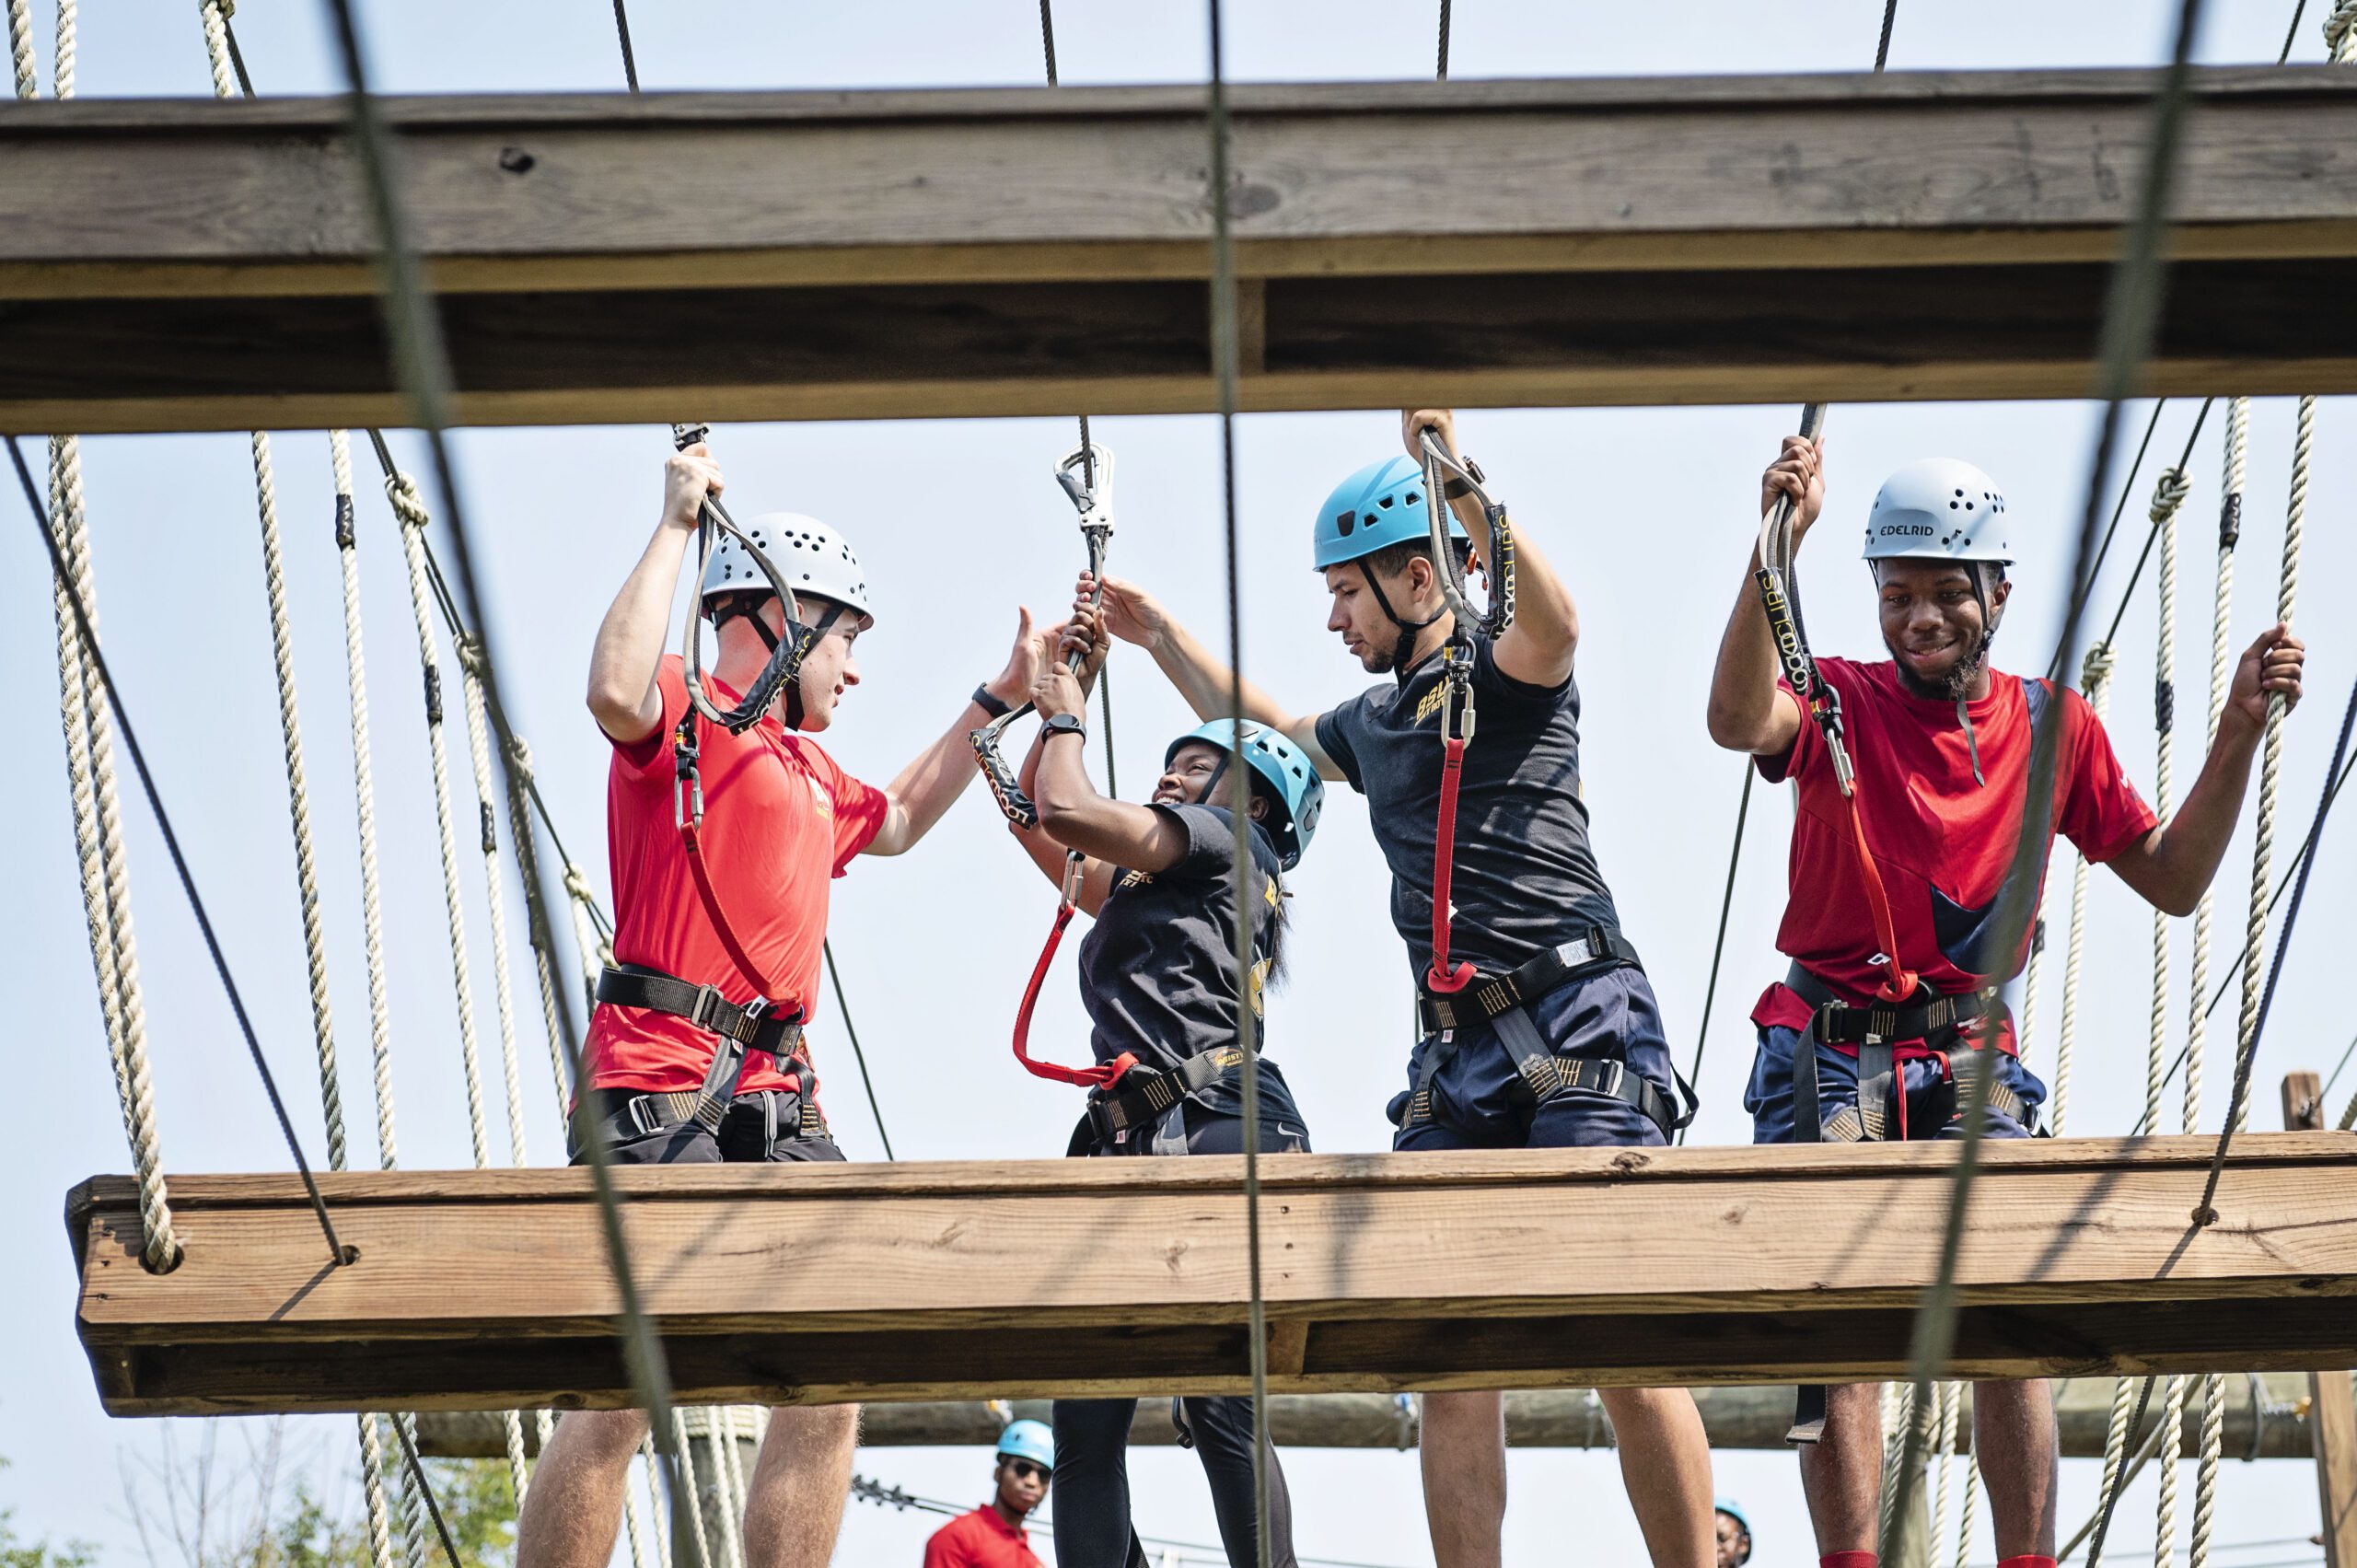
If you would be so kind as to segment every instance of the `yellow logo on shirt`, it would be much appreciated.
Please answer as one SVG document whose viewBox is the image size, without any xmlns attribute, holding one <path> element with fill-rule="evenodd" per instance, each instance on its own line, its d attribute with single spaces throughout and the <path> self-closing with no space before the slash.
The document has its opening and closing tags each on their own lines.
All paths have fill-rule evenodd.
<svg viewBox="0 0 2357 1568">
<path fill-rule="evenodd" d="M 1420 701 L 1411 721 L 1414 725 L 1420 725 L 1438 712 L 1446 700 L 1447 684 L 1445 680 L 1435 684 L 1428 693 Z"/>
</svg>

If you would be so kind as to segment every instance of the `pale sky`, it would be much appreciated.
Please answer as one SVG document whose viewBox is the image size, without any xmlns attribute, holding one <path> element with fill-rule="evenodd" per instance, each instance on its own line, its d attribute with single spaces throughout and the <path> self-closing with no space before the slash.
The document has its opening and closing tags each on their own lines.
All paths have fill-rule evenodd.
<svg viewBox="0 0 2357 1568">
<path fill-rule="evenodd" d="M 1659 993 L 1682 1063 L 1692 1054 L 1741 771 L 1701 725 L 1709 663 L 1755 528 L 1756 477 L 1794 413 L 1773 408 L 1468 412 L 1461 436 L 1580 598 L 1586 789 L 1600 861 Z M 95 438 L 83 447 L 105 642 L 312 1158 L 323 1156 L 246 438 L 226 436 Z M 0 710 L 28 751 L 0 777 L 0 809 L 22 825 L 0 948 L 43 986 L 23 1022 L 18 1130 L 0 1143 L 0 1249 L 18 1283 L 0 1295 L 0 1503 L 24 1535 L 83 1536 L 134 1559 L 117 1464 L 158 1453 L 160 1424 L 108 1421 L 72 1333 L 73 1270 L 57 1215 L 72 1181 L 127 1167 L 83 938 L 59 734 L 47 568 L 13 491 L 0 497 Z M 886 780 L 999 664 L 1020 602 L 1051 611 L 1081 556 L 1070 509 L 1048 474 L 1073 437 L 1068 420 L 721 426 L 713 438 L 737 512 L 799 509 L 835 522 L 865 557 L 879 612 L 829 748 L 853 772 Z M 1058 1155 L 1079 1098 L 1014 1066 L 1005 1033 L 1054 903 L 977 787 L 911 856 L 859 864 L 836 888 L 832 934 L 902 1158 Z M 665 435 L 655 426 L 468 434 L 457 445 L 513 709 L 565 837 L 602 890 L 605 748 L 579 700 L 593 627 L 655 521 Z M 1820 651 L 1880 656 L 1852 527 L 1887 470 L 1928 454 L 1968 457 L 2000 479 L 2027 536 L 1998 664 L 2035 674 L 2049 655 L 2094 421 L 2086 404 L 1843 405 L 1831 415 L 1829 522 L 1805 554 L 1810 628 Z M 359 523 L 403 1164 L 462 1167 L 469 1157 L 413 639 L 391 517 L 364 482 Z M 1268 1035 L 1323 1151 L 1380 1149 L 1406 1052 L 1407 971 L 1360 801 L 1341 788 L 1299 875 L 1290 986 L 1273 1000 Z M 1027 1 L 875 0 L 862 7 L 639 5 L 633 20 L 648 87 L 1016 85 L 1039 79 L 1037 9 Z M 1613 8 L 1467 0 L 1455 14 L 1457 76 L 1858 69 L 1872 60 L 1875 0 Z M 324 436 L 280 434 L 277 476 L 345 1099 L 357 1147 L 368 1148 L 367 1032 L 338 581 Z M 284 1168 L 275 1130 L 127 765 L 124 812 L 164 1148 L 173 1171 Z M 1397 447 L 1387 413 L 1249 416 L 1238 428 L 1248 670 L 1293 706 L 1330 706 L 1365 683 L 1329 634 L 1305 545 L 1313 508 L 1341 474 Z M 611 89 L 621 75 L 606 5 L 416 3 L 366 7 L 380 86 L 400 91 Z M 1215 422 L 1177 416 L 1099 421 L 1120 460 L 1114 566 L 1224 641 Z M 2305 826 L 2357 656 L 2330 612 L 2357 561 L 2356 401 L 2322 405 L 2301 587 L 2312 697 L 2286 734 L 2279 868 Z M 2152 63 L 2175 8 L 2152 0 L 2103 7 L 1901 0 L 1893 69 Z M 1431 69 L 1434 15 L 1423 0 L 1260 0 L 1232 7 L 1231 72 L 1243 80 L 1415 78 Z M 2072 1131 L 2125 1132 L 2141 1106 L 2152 926 L 2142 904 L 2097 873 Z M 1748 1005 L 1772 976 L 1789 805 L 1758 790 L 1702 1075 L 1698 1143 L 1744 1142 Z M 2350 823 L 2329 833 L 2256 1077 L 2254 1126 L 2274 1126 L 2276 1080 L 2294 1065 L 2330 1070 L 2351 1037 L 2329 956 L 2357 937 Z M 1301 1552 L 1399 1566 L 1428 1562 L 1411 1454 L 1289 1452 Z M 1514 1457 L 1511 1561 L 1641 1561 L 1609 1456 L 1535 1450 Z M 1061 0 L 1056 35 L 1067 83 L 1198 80 L 1204 67 L 1201 7 Z M 194 6 L 86 6 L 78 69 L 84 96 L 209 92 Z M 2234 628 L 2239 645 L 2272 619 L 2290 446 L 2290 401 L 2255 407 Z M 2221 413 L 2198 447 L 2181 548 L 2177 685 L 2193 714 L 2205 684 Z M 2235 1543 L 2306 1534 L 2317 1510 L 2305 1466 L 2228 1466 L 2217 1539 Z M 1720 1487 L 1749 1505 L 1766 1568 L 1810 1557 L 1793 1461 L 1780 1453 L 1719 1455 Z M 265 92 L 332 87 L 317 6 L 247 6 L 239 40 Z M 1144 659 L 1126 650 L 1114 665 L 1120 783 L 1135 798 L 1186 714 Z M 2148 575 L 2123 628 L 2112 733 L 2132 776 L 2151 789 L 2154 612 Z M 1133 1456 L 1141 1530 L 1194 1542 L 1216 1538 L 1194 1458 L 1167 1448 Z M 870 1450 L 860 1471 L 923 1495 L 979 1502 L 989 1460 L 981 1450 Z M 2203 38 L 2204 61 L 2272 61 L 2289 4 L 2221 0 Z M 816 1024 L 833 1121 L 853 1158 L 882 1156 L 830 1008 Z M 913 1564 L 932 1520 L 854 1505 L 839 1562 Z M 520 1040 L 533 1161 L 554 1161 L 562 1143 L 540 1039 Z M 1068 958 L 1046 988 L 1034 1047 L 1076 1058 L 1086 1036 Z M 466 854 L 480 1029 L 496 1051 L 480 866 Z M 293 1422 L 289 1439 L 324 1472 L 351 1464 L 348 1421 Z M 2134 555 L 2154 463 L 2139 483 L 2097 605 L 2107 619 Z M 2112 1555 L 2150 1554 L 2152 1476 L 2123 1503 Z M 2240 925 L 2249 814 L 2219 880 L 2222 935 Z M 2066 1530 L 2093 1501 L 2096 1466 L 2064 1465 Z M 2031 1061 L 2049 1065 L 2060 967 L 2050 970 Z M 2166 408 L 2154 450 L 2175 457 L 2197 404 Z M 2208 1123 L 2220 1114 L 2230 1068 L 2213 1036 Z M 2178 932 L 2172 1047 L 2181 1040 L 2188 932 Z M 2179 726 L 2178 780 L 2197 767 L 2199 724 Z M 2220 1555 L 2224 1564 L 2305 1559 L 2297 1547 Z M 34 0 L 44 70 L 53 0 Z M 2315 4 L 2295 57 L 2319 58 Z M 472 799 L 453 726 L 459 809 Z M 511 946 L 525 952 L 511 876 Z"/>
</svg>

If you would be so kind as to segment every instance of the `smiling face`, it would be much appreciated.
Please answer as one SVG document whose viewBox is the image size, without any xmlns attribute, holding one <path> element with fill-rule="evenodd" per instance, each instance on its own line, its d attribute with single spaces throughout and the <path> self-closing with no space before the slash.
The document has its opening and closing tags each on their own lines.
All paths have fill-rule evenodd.
<svg viewBox="0 0 2357 1568">
<path fill-rule="evenodd" d="M 1209 741 L 1198 739 L 1185 742 L 1174 752 L 1149 797 L 1155 806 L 1174 807 L 1199 803 L 1225 804 L 1225 798 L 1203 803 L 1203 794 L 1220 774 L 1222 763 L 1227 760 L 1227 751 Z M 1249 815 L 1254 821 L 1265 819 L 1271 807 L 1257 777 L 1249 780 L 1252 788 Z"/>
<path fill-rule="evenodd" d="M 1715 1514 L 1715 1568 L 1741 1568 L 1750 1555 L 1749 1534 L 1734 1516 L 1722 1510 Z"/>
<path fill-rule="evenodd" d="M 1950 700 L 1978 698 L 1986 689 L 1985 652 L 1990 633 L 2010 593 L 2010 582 L 1999 572 L 1977 564 L 1910 559 L 1892 559 L 1875 563 L 1880 628 L 1903 685 L 1919 695 Z M 1985 572 L 1987 611 L 1975 589 L 1974 572 Z"/>
</svg>

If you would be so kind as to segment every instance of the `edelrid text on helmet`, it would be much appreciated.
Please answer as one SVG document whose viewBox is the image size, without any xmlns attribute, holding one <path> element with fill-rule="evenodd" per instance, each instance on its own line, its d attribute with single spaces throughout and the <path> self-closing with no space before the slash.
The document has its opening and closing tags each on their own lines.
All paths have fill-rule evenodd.
<svg viewBox="0 0 2357 1568">
<path fill-rule="evenodd" d="M 2014 558 L 2009 540 L 2008 507 L 2004 494 L 1991 477 L 1976 466 L 1955 459 L 1929 459 L 1911 463 L 1893 472 L 1879 490 L 1866 521 L 1863 555 L 1865 560 L 1914 559 L 2009 564 Z"/>
<path fill-rule="evenodd" d="M 823 522 L 803 515 L 779 512 L 752 517 L 741 527 L 780 571 L 799 598 L 807 595 L 842 605 L 872 623 L 875 617 L 863 568 L 855 553 L 839 533 Z M 738 540 L 725 532 L 705 562 L 699 598 L 706 601 L 742 592 L 770 593 L 772 586 Z"/>
<path fill-rule="evenodd" d="M 1403 455 L 1367 465 L 1343 480 L 1329 495 L 1319 511 L 1314 534 L 1313 566 L 1319 570 L 1358 559 L 1400 543 L 1423 543 L 1431 538 L 1423 470 L 1416 460 Z M 1448 526 L 1453 539 L 1469 537 L 1452 513 Z"/>
</svg>

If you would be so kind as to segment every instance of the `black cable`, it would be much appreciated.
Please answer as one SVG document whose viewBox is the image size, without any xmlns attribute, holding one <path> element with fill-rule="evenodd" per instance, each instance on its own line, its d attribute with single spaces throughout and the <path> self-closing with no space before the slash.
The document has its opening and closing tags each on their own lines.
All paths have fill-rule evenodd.
<svg viewBox="0 0 2357 1568">
<path fill-rule="evenodd" d="M 1052 87 L 1059 85 L 1052 13 L 1052 0 L 1040 0 L 1039 8 L 1047 85 Z M 1084 416 L 1083 444 L 1085 447 L 1086 440 Z"/>
<path fill-rule="evenodd" d="M 96 633 L 93 621 L 71 576 L 46 508 L 15 436 L 3 436 L 59 587 L 71 610 L 77 633 L 98 674 L 187 900 L 197 923 L 319 1225 L 331 1251 L 331 1266 L 342 1266 L 356 1260 L 357 1250 L 341 1243 L 214 926 Z"/>
<path fill-rule="evenodd" d="M 458 1551 L 430 1481 L 424 1470 L 416 1447 L 405 1424 L 396 1416 L 392 1423 L 409 1469 L 424 1501 L 450 1568 L 466 1568 Z"/>
<path fill-rule="evenodd" d="M 623 66 L 629 91 L 635 95 L 641 90 L 626 8 L 626 0 L 613 0 L 613 8 Z"/>
<path fill-rule="evenodd" d="M 1439 0 L 1436 80 L 1446 81 L 1448 77 L 1451 37 L 1452 6 L 1451 0 Z M 1894 6 L 1897 0 L 1889 0 Z"/>
<path fill-rule="evenodd" d="M 2066 579 L 2072 588 L 2056 663 L 2067 666 L 2077 646 L 2104 493 L 2108 489 L 2122 407 L 2153 346 L 2165 289 L 2163 244 L 2181 134 L 2192 49 L 2203 0 L 2180 0 L 2170 63 L 2154 97 L 2148 158 L 2140 177 L 2136 206 L 2106 292 L 2098 355 L 2098 393 L 2104 404 L 2072 568 Z M 1948 1362 L 1961 1297 L 1956 1281 L 1970 1198 L 1980 1161 L 1995 1041 L 1984 1039 L 1962 1099 L 1963 1127 L 1934 1280 L 1926 1290 L 1910 1339 L 1910 1373 L 1919 1404 L 1926 1400 Z M 2024 831 L 2019 838 L 1992 913 L 1989 951 L 2010 958 L 2028 936 L 2046 845 L 2038 835 Z M 1929 1443 L 1918 1423 L 1907 1435 L 1881 1558 L 1899 1561 L 1901 1539 L 1916 1530 L 1911 1509 Z M 2060 757 L 2059 703 L 2034 726 L 2027 799 L 2050 798 Z M 1994 1033 L 1995 1014 L 1984 1032 Z"/>
<path fill-rule="evenodd" d="M 2101 642 L 2107 646 L 2116 638 L 2142 571 L 2154 550 L 2162 527 L 2161 520 L 2154 519 L 2112 618 Z M 2205 399 L 2188 438 L 2178 464 L 2166 472 L 2175 472 L 2182 476 L 2191 458 L 2194 447 L 2214 399 Z"/>
<path fill-rule="evenodd" d="M 2099 576 L 2154 434 L 2167 399 L 2159 399 L 2154 401 L 2145 431 L 2121 485 L 2111 517 L 2096 552 L 2088 575 L 2090 583 Z M 2061 679 L 2063 652 L 2059 646 L 2046 678 L 2050 681 Z"/>
<path fill-rule="evenodd" d="M 2296 879 L 2263 989 L 2249 1040 L 2241 1046 L 2225 1120 L 2200 1202 L 2193 1214 L 2196 1225 L 2212 1225 L 2218 1219 L 2212 1202 L 2223 1173 L 2223 1164 L 2246 1104 L 2257 1051 L 2268 1019 L 2319 845 L 2320 835 L 2338 793 L 2334 781 L 2348 751 L 2353 725 L 2357 725 L 2357 683 L 2353 681 L 2313 822 L 2298 863 Z"/>
<path fill-rule="evenodd" d="M 2279 65 L 2287 63 L 2294 44 L 2300 23 L 2304 17 L 2306 0 L 2298 0 L 2277 62 Z"/>
<path fill-rule="evenodd" d="M 1898 0 L 1886 0 L 1875 55 L 1874 70 L 1878 74 L 1884 71 L 1887 60 L 1895 21 Z"/>
<path fill-rule="evenodd" d="M 2247 958 L 2247 948 L 2240 950 L 2202 1013 L 2205 1023 L 2236 984 L 2235 981 Z M 2267 907 L 2270 916 L 2290 890 L 2299 867 L 2313 845 L 2313 837 L 2304 841 L 2295 857 L 2293 868 L 2281 879 Z M 2351 755 L 2331 785 L 2328 800 L 2336 799 L 2353 773 L 2357 775 L 2357 755 Z M 2190 1041 L 2179 1052 L 2162 1081 L 2165 1088 L 2189 1058 Z M 2146 1121 L 2141 1118 L 2131 1136 L 2141 1136 L 2147 1129 Z"/>
<path fill-rule="evenodd" d="M 2357 1036 L 2352 1036 L 2351 1042 L 2330 1074 L 2324 1081 L 2318 1092 L 2319 1103 L 2328 1099 L 2333 1088 L 2353 1055 L 2357 1055 Z"/>
<path fill-rule="evenodd" d="M 845 993 L 831 949 L 831 943 L 822 939 L 822 954 L 846 1035 L 853 1051 L 875 1123 L 888 1160 L 896 1160 L 865 1058 L 853 1025 Z"/>
<path fill-rule="evenodd" d="M 2105 1500 L 2089 1545 L 2086 1568 L 2097 1568 L 2107 1534 L 2120 1496 L 2126 1491 L 2129 1467 L 2124 1452 L 2121 1466 Z M 2155 1379 L 2151 1376 L 2145 1376 L 2129 1428 L 2131 1442 L 2134 1434 L 2141 1430 L 2149 1408 Z"/>
<path fill-rule="evenodd" d="M 1743 759 L 1744 782 L 1741 792 L 1714 946 L 1696 1049 L 1688 1077 L 1689 1084 L 1698 1084 L 1722 962 L 1747 816 L 1747 807 L 1756 770 L 1750 757 Z M 1690 1126 L 1679 1128 L 1676 1141 L 1682 1145 Z"/>
<path fill-rule="evenodd" d="M 226 50 L 244 98 L 251 99 L 257 96 L 230 21 L 230 8 L 226 4 L 216 7 L 222 22 Z"/>
<path fill-rule="evenodd" d="M 487 710 L 503 735 L 510 734 L 463 510 L 446 436 L 452 378 L 446 348 L 411 240 L 407 214 L 396 193 L 391 137 L 370 89 L 352 0 L 325 0 L 347 83 L 352 142 L 377 234 L 383 320 L 396 371 L 428 445 L 446 524 L 449 529 L 460 598 L 472 623 L 482 628 L 482 683 Z M 586 1153 L 620 1307 L 621 1335 L 635 1398 L 650 1418 L 675 1518 L 680 1504 L 670 1382 L 663 1346 L 651 1327 L 630 1260 L 604 1125 L 587 1112 L 590 1098 L 576 1101 L 575 1126 Z M 558 1009 L 563 1053 L 578 1082 L 581 1066 L 579 1041 L 569 1007 Z M 524 885 L 536 919 L 546 922 L 546 892 L 537 880 Z M 513 765 L 503 749 L 502 768 Z"/>
</svg>

